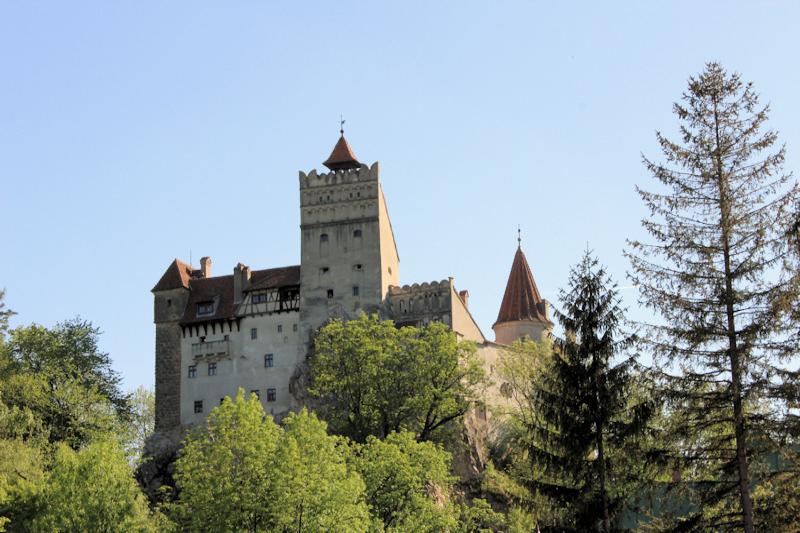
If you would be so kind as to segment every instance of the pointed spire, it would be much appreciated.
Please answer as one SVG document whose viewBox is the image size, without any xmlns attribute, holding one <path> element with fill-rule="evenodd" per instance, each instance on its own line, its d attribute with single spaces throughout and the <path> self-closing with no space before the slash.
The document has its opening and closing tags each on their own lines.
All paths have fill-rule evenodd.
<svg viewBox="0 0 800 533">
<path fill-rule="evenodd" d="M 352 169 L 359 168 L 360 164 L 344 136 L 344 132 L 343 128 L 345 121 L 340 115 L 340 137 L 329 157 L 323 164 L 331 170 Z"/>
<path fill-rule="evenodd" d="M 525 320 L 538 321 L 549 324 L 550 322 L 546 314 L 546 303 L 541 297 L 526 258 L 521 248 L 521 233 L 518 228 L 518 248 L 514 258 L 496 324 Z"/>
</svg>

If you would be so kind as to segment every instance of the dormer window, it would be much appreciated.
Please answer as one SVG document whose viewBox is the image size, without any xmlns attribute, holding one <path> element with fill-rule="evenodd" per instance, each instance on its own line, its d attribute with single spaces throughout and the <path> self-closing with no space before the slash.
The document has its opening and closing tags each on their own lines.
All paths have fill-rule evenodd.
<svg viewBox="0 0 800 533">
<path fill-rule="evenodd" d="M 214 312 L 214 302 L 201 302 L 197 304 L 197 315 L 199 316 L 208 315 L 212 315 Z"/>
<path fill-rule="evenodd" d="M 358 238 L 362 237 L 362 230 L 360 229 L 356 229 L 353 233 L 353 237 Z"/>
<path fill-rule="evenodd" d="M 324 233 L 320 235 L 320 242 L 328 242 L 329 238 L 327 233 Z"/>
</svg>

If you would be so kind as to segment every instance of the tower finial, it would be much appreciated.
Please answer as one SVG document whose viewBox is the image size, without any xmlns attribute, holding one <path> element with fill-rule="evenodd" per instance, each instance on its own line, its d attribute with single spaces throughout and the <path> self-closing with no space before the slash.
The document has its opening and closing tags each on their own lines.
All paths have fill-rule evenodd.
<svg viewBox="0 0 800 533">
<path fill-rule="evenodd" d="M 518 226 L 518 239 L 517 237 L 518 243 L 518 247 L 521 248 L 521 228 L 519 224 Z"/>
<path fill-rule="evenodd" d="M 343 115 L 340 114 L 340 135 L 341 133 L 342 137 L 344 132 L 343 127 L 346 121 L 343 119 Z"/>
</svg>

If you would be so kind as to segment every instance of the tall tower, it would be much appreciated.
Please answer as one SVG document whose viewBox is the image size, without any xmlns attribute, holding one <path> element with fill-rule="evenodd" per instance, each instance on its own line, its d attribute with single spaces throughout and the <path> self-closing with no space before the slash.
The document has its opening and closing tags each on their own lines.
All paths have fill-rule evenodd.
<svg viewBox="0 0 800 533">
<path fill-rule="evenodd" d="M 520 242 L 514 258 L 497 320 L 492 327 L 495 332 L 495 339 L 498 344 L 510 344 L 517 340 L 526 336 L 533 340 L 540 340 L 552 330 L 553 324 L 549 319 L 548 304 L 540 295 Z"/>
<path fill-rule="evenodd" d="M 156 326 L 155 343 L 155 428 L 156 432 L 167 432 L 180 427 L 181 349 L 181 340 L 182 334 L 179 322 L 184 313 L 189 296 L 189 283 L 194 271 L 191 266 L 175 258 L 152 290 L 154 297 L 154 321 Z"/>
<path fill-rule="evenodd" d="M 399 260 L 388 212 L 379 177 L 379 165 L 376 161 L 369 168 L 357 160 L 342 132 L 330 156 L 324 163 L 330 172 L 318 174 L 316 170 L 299 173 L 301 215 L 301 261 L 300 316 L 306 335 L 310 335 L 332 315 L 354 316 L 361 310 L 368 312 L 377 311 L 386 297 L 389 285 L 399 285 Z"/>
</svg>

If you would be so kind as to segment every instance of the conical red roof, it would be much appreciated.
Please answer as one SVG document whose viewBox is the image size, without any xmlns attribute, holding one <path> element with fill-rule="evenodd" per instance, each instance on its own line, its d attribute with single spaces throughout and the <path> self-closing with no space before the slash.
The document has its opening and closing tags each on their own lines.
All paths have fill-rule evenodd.
<svg viewBox="0 0 800 533">
<path fill-rule="evenodd" d="M 360 164 L 342 133 L 332 152 L 328 158 L 323 164 L 331 170 L 352 169 L 359 168 Z"/>
<path fill-rule="evenodd" d="M 546 304 L 541 297 L 524 254 L 519 246 L 514 258 L 496 324 L 500 323 L 527 320 L 550 322 L 546 316 L 544 307 Z"/>
</svg>

